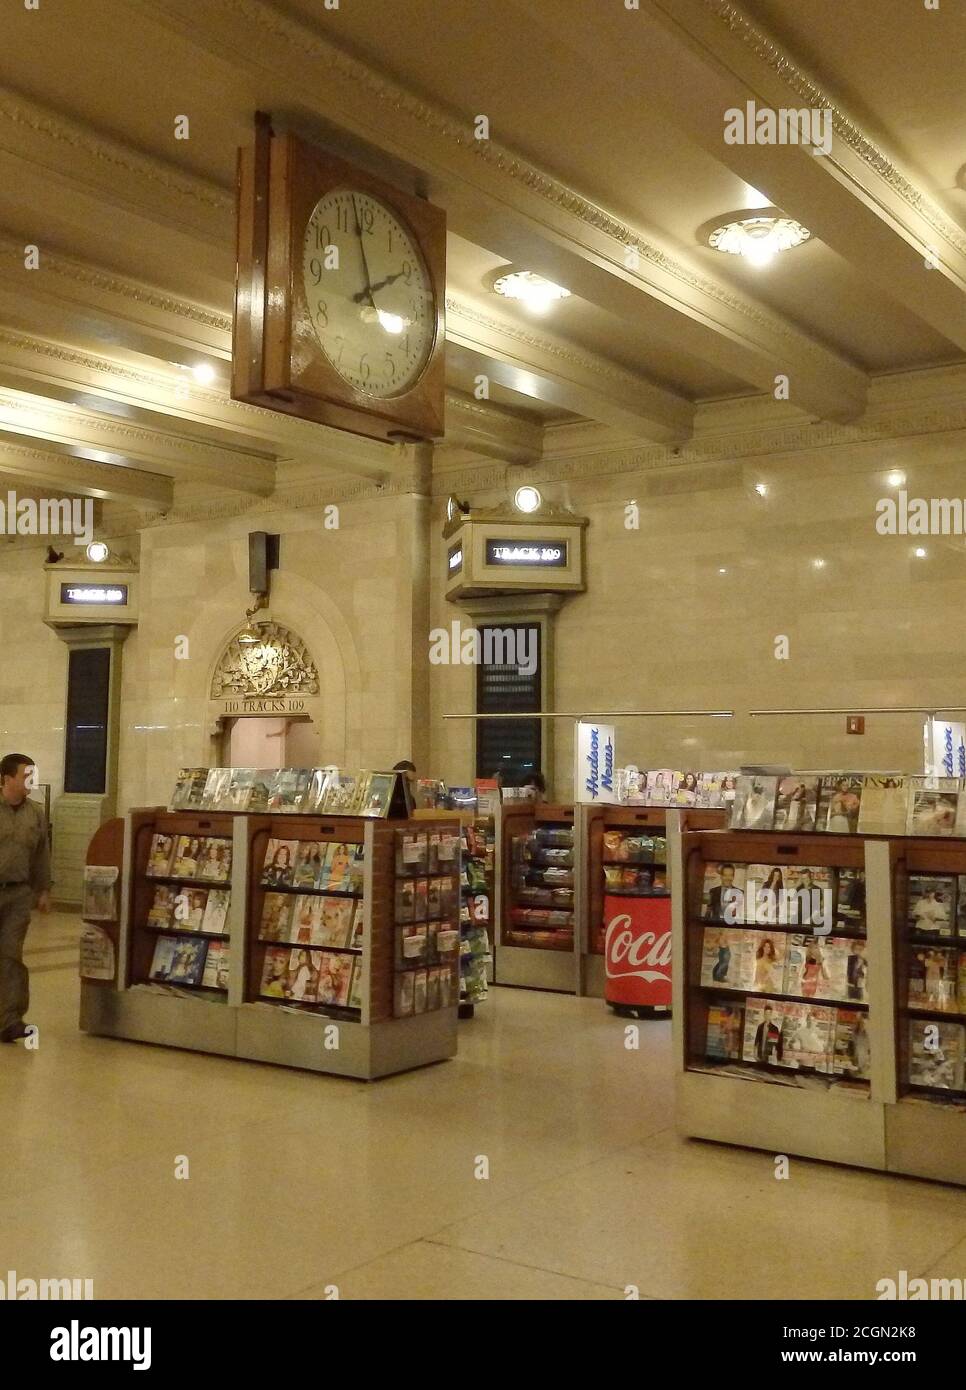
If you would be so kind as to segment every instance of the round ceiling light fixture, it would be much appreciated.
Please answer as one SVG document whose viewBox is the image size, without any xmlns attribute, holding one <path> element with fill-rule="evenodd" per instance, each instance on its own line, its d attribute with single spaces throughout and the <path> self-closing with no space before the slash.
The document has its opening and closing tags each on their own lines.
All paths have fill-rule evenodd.
<svg viewBox="0 0 966 1390">
<path fill-rule="evenodd" d="M 542 501 L 542 496 L 538 489 L 527 484 L 517 489 L 514 495 L 514 506 L 520 511 L 529 515 L 539 509 Z"/>
<path fill-rule="evenodd" d="M 543 312 L 555 301 L 570 297 L 571 291 L 531 271 L 519 270 L 501 275 L 493 281 L 493 290 L 504 297 L 522 302 L 527 307 Z"/>
<path fill-rule="evenodd" d="M 709 235 L 708 244 L 714 249 L 723 253 L 741 256 L 751 264 L 760 268 L 769 264 L 778 253 L 797 247 L 810 238 L 810 231 L 794 219 L 778 216 L 765 215 L 749 217 L 731 221 L 717 227 Z"/>
<path fill-rule="evenodd" d="M 107 560 L 109 553 L 109 547 L 102 541 L 93 541 L 86 548 L 87 559 L 93 563 L 102 563 Z"/>
</svg>

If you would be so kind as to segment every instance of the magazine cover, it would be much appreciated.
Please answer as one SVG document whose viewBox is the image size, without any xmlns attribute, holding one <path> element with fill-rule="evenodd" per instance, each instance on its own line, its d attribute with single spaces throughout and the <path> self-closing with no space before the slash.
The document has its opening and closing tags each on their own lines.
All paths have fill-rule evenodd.
<svg viewBox="0 0 966 1390">
<path fill-rule="evenodd" d="M 745 915 L 747 923 L 761 925 L 773 925 L 784 920 L 785 906 L 785 876 L 787 871 L 786 867 L 767 864 L 750 864 L 746 867 L 745 882 Z"/>
<path fill-rule="evenodd" d="M 347 1004 L 354 960 L 352 956 L 326 951 L 321 952 L 321 964 L 318 989 L 318 1003 L 341 1007 Z"/>
<path fill-rule="evenodd" d="M 789 865 L 784 869 L 785 905 L 785 916 L 778 919 L 790 925 L 800 925 L 813 928 L 826 933 L 832 929 L 834 915 L 835 885 L 835 870 L 827 866 Z"/>
<path fill-rule="evenodd" d="M 414 920 L 418 922 L 425 922 L 428 918 L 428 880 L 424 878 L 415 880 Z"/>
<path fill-rule="evenodd" d="M 146 873 L 148 877 L 163 877 L 171 874 L 171 866 L 174 854 L 176 841 L 174 836 L 156 832 L 152 837 Z"/>
<path fill-rule="evenodd" d="M 860 869 L 843 868 L 838 871 L 835 922 L 836 928 L 862 930 L 865 924 L 866 895 L 865 872 Z"/>
<path fill-rule="evenodd" d="M 409 923 L 414 920 L 415 902 L 415 879 L 396 879 L 395 884 L 395 905 L 394 920 L 398 923 Z"/>
<path fill-rule="evenodd" d="M 228 912 L 230 904 L 230 889 L 212 889 L 209 894 L 201 930 L 207 933 L 219 935 L 226 933 Z"/>
<path fill-rule="evenodd" d="M 277 947 L 269 947 L 265 954 L 260 990 L 260 994 L 265 997 L 280 999 L 285 998 L 285 988 L 288 972 L 290 952 L 287 948 Z"/>
<path fill-rule="evenodd" d="M 864 941 L 848 938 L 796 935 L 790 936 L 787 955 L 784 992 L 805 999 L 816 999 L 867 1002 L 868 967 Z"/>
<path fill-rule="evenodd" d="M 117 916 L 116 885 L 119 873 L 117 866 L 106 866 L 84 865 L 82 917 L 92 921 L 114 921 Z"/>
<path fill-rule="evenodd" d="M 201 984 L 206 987 L 227 991 L 228 985 L 228 942 L 220 940 L 209 941 L 204 971 Z"/>
<path fill-rule="evenodd" d="M 233 812 L 241 812 L 249 810 L 249 805 L 253 788 L 257 774 L 257 769 L 251 768 L 232 768 L 231 772 L 228 795 L 227 809 Z"/>
<path fill-rule="evenodd" d="M 394 987 L 394 1017 L 405 1017 L 413 1014 L 413 990 L 414 972 L 407 970 L 399 973 L 395 976 Z"/>
<path fill-rule="evenodd" d="M 325 866 L 326 846 L 323 842 L 303 841 L 297 845 L 294 863 L 293 886 L 307 888 L 318 888 L 323 877 Z"/>
<path fill-rule="evenodd" d="M 911 1086 L 958 1090 L 963 1088 L 964 1028 L 960 1023 L 940 1023 L 911 1019 L 909 1023 L 909 1082 Z"/>
<path fill-rule="evenodd" d="M 867 1017 L 864 1011 L 845 1009 L 836 1009 L 833 1062 L 833 1073 L 855 1079 L 868 1079 L 870 1075 L 871 1048 Z"/>
<path fill-rule="evenodd" d="M 365 798 L 361 808 L 361 814 L 372 817 L 383 817 L 387 812 L 398 773 L 371 773 L 365 792 Z"/>
<path fill-rule="evenodd" d="M 440 972 L 439 967 L 430 967 L 427 972 L 427 1012 L 434 1012 L 440 1008 Z"/>
<path fill-rule="evenodd" d="M 203 940 L 183 937 L 178 939 L 173 961 L 167 979 L 171 984 L 194 985 L 201 983 L 208 943 Z"/>
<path fill-rule="evenodd" d="M 226 809 L 230 789 L 231 773 L 231 768 L 212 768 L 208 772 L 202 799 L 202 809 L 214 811 Z"/>
<path fill-rule="evenodd" d="M 284 998 L 297 1003 L 313 1003 L 317 1000 L 320 981 L 320 952 L 303 949 L 293 949 L 290 954 L 287 973 L 284 984 Z"/>
<path fill-rule="evenodd" d="M 954 932 L 956 893 L 956 877 L 952 875 L 910 874 L 908 878 L 908 926 L 912 932 L 933 933 L 943 936 L 952 936 Z"/>
<path fill-rule="evenodd" d="M 323 932 L 323 900 L 313 894 L 300 894 L 294 901 L 288 931 L 287 939 L 301 946 L 320 945 Z"/>
<path fill-rule="evenodd" d="M 288 935 L 294 898 L 287 894 L 270 892 L 265 895 L 259 934 L 259 940 L 276 941 L 284 941 L 289 939 Z"/>
<path fill-rule="evenodd" d="M 745 917 L 745 866 L 726 862 L 710 862 L 705 865 L 702 898 L 702 918 L 706 920 L 742 923 Z"/>
<path fill-rule="evenodd" d="M 326 857 L 324 876 L 319 886 L 327 891 L 352 892 L 352 882 L 353 846 L 343 842 L 338 842 L 329 846 Z"/>
<path fill-rule="evenodd" d="M 958 801 L 958 779 L 930 777 L 912 780 L 913 791 L 910 799 L 908 833 L 915 835 L 952 836 L 956 824 Z"/>
<path fill-rule="evenodd" d="M 713 1003 L 708 1006 L 706 1037 L 706 1055 L 711 1058 L 724 1059 L 736 1059 L 740 1057 L 744 1024 L 743 1009 L 739 1003 Z"/>
<path fill-rule="evenodd" d="M 782 777 L 778 783 L 774 820 L 774 829 L 789 831 L 811 831 L 815 829 L 820 779 L 816 776 L 804 777 L 795 775 Z"/>
<path fill-rule="evenodd" d="M 294 840 L 285 840 L 270 838 L 267 844 L 261 881 L 263 885 L 276 887 L 292 885 L 298 848 L 298 842 Z"/>
<path fill-rule="evenodd" d="M 317 900 L 323 904 L 322 945 L 333 947 L 348 947 L 352 933 L 354 909 L 358 905 L 349 898 L 322 898 Z"/>
<path fill-rule="evenodd" d="M 196 877 L 213 882 L 227 883 L 231 877 L 232 845 L 231 841 L 225 838 L 212 837 L 204 840 Z"/>
<path fill-rule="evenodd" d="M 348 891 L 358 894 L 363 893 L 365 860 L 365 847 L 362 843 L 350 845 L 349 867 L 348 874 Z"/>
<path fill-rule="evenodd" d="M 833 1008 L 785 1001 L 783 1005 L 782 1032 L 782 1054 L 779 1064 L 792 1069 L 812 1069 L 825 1072 L 832 1071 L 835 1012 Z"/>
<path fill-rule="evenodd" d="M 180 891 L 175 886 L 159 884 L 155 886 L 153 902 L 147 914 L 147 925 L 152 928 L 163 930 L 172 925 L 176 894 Z"/>
<path fill-rule="evenodd" d="M 966 874 L 957 876 L 956 893 L 957 910 L 956 915 L 958 936 L 966 936 Z M 966 802 L 966 797 L 963 797 L 964 802 Z"/>
<path fill-rule="evenodd" d="M 184 930 L 198 932 L 202 931 L 209 889 L 181 889 L 176 900 L 174 917 L 176 925 Z"/>
<path fill-rule="evenodd" d="M 277 769 L 258 769 L 250 790 L 247 810 L 253 813 L 267 813 L 270 808 L 270 797 Z"/>
<path fill-rule="evenodd" d="M 208 768 L 179 770 L 169 809 L 171 811 L 201 809 L 208 773 Z"/>
<path fill-rule="evenodd" d="M 745 1003 L 742 1060 L 771 1065 L 782 1065 L 783 1049 L 783 1002 L 770 999 L 749 999 Z"/>
<path fill-rule="evenodd" d="M 697 790 L 695 805 L 700 808 L 716 808 L 722 805 L 721 791 L 721 774 L 716 772 L 701 772 L 698 777 Z"/>
<path fill-rule="evenodd" d="M 922 947 L 910 949 L 908 969 L 908 1006 L 944 1012 L 955 1012 L 957 1005 L 958 964 L 956 950 L 945 947 Z"/>
<path fill-rule="evenodd" d="M 862 834 L 905 835 L 908 815 L 908 786 L 906 778 L 868 775 L 864 777 L 857 831 Z"/>
<path fill-rule="evenodd" d="M 349 992 L 347 1002 L 347 1007 L 361 1010 L 363 1002 L 363 980 L 364 976 L 363 963 L 361 959 L 356 959 L 353 963 Z"/>
<path fill-rule="evenodd" d="M 665 806 L 673 804 L 674 798 L 674 793 L 682 774 L 672 769 L 657 769 L 648 772 L 646 794 L 648 805 Z"/>
<path fill-rule="evenodd" d="M 362 950 L 364 934 L 364 904 L 360 899 L 353 903 L 354 910 L 353 917 L 352 934 L 350 944 L 353 949 Z"/>
<path fill-rule="evenodd" d="M 163 981 L 168 981 L 174 964 L 179 942 L 179 938 L 172 936 L 163 935 L 158 937 L 155 947 L 149 974 L 150 980 Z"/>
<path fill-rule="evenodd" d="M 286 768 L 277 770 L 274 776 L 269 801 L 269 810 L 274 813 L 297 813 L 301 808 L 302 799 L 312 780 L 312 770 Z"/>
<path fill-rule="evenodd" d="M 742 928 L 706 926 L 704 930 L 702 957 L 701 984 L 743 990 L 752 989 L 755 973 L 755 954 L 756 944 L 752 939 L 753 934 Z"/>
<path fill-rule="evenodd" d="M 356 777 L 340 769 L 332 771 L 327 783 L 322 809 L 327 814 L 351 814 L 357 791 Z"/>
<path fill-rule="evenodd" d="M 747 933 L 753 953 L 753 981 L 746 988 L 756 993 L 779 993 L 783 990 L 785 957 L 787 945 L 787 933 L 750 930 Z"/>
<path fill-rule="evenodd" d="M 183 835 L 178 837 L 173 859 L 171 872 L 173 876 L 184 878 L 196 878 L 198 865 L 201 854 L 202 838 L 195 836 Z"/>
<path fill-rule="evenodd" d="M 731 828 L 752 829 L 772 829 L 774 824 L 775 804 L 779 779 L 775 776 L 740 775 L 737 781 L 730 822 Z"/>
<path fill-rule="evenodd" d="M 858 825 L 863 786 L 861 777 L 843 775 L 822 777 L 821 782 L 816 828 L 831 833 L 856 833 Z"/>
<path fill-rule="evenodd" d="M 330 770 L 329 768 L 314 768 L 310 770 L 310 775 L 302 797 L 300 810 L 302 814 L 315 814 L 321 810 L 323 803 Z"/>
<path fill-rule="evenodd" d="M 698 774 L 692 771 L 688 771 L 679 774 L 674 785 L 673 798 L 673 804 L 680 806 L 696 806 L 698 796 Z"/>
<path fill-rule="evenodd" d="M 413 991 L 413 1014 L 420 1014 L 426 1012 L 427 992 L 427 969 L 418 969 L 414 972 Z"/>
</svg>

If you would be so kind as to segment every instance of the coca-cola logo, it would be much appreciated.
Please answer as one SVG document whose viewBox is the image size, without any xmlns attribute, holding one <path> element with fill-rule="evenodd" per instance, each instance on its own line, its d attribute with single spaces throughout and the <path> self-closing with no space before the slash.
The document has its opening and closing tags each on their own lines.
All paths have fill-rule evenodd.
<svg viewBox="0 0 966 1390">
<path fill-rule="evenodd" d="M 608 924 L 605 936 L 605 965 L 607 978 L 637 977 L 648 981 L 670 981 L 672 946 L 670 930 L 660 933 L 632 930 L 630 915 L 616 915 Z"/>
</svg>

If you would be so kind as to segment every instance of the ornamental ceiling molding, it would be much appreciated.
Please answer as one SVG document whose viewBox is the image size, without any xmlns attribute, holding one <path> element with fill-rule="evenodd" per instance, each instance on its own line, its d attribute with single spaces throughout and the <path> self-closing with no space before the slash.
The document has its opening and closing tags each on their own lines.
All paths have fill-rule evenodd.
<svg viewBox="0 0 966 1390">
<path fill-rule="evenodd" d="M 178 317 L 182 317 L 230 335 L 232 331 L 232 317 L 151 288 L 122 276 L 97 269 L 59 253 L 51 252 L 45 249 L 43 253 L 44 274 L 53 274 L 61 278 L 118 296 Z M 24 242 L 0 233 L 0 249 L 22 258 Z"/>
<path fill-rule="evenodd" d="M 36 103 L 7 87 L 0 89 L 0 120 L 17 129 L 26 128 L 45 140 L 83 154 L 96 162 L 160 186 L 210 209 L 234 214 L 234 195 L 209 181 L 186 173 L 173 164 L 139 153 L 130 147 Z M 20 158 L 23 154 L 19 139 L 10 151 Z"/>
<path fill-rule="evenodd" d="M 296 695 L 317 696 L 320 692 L 318 671 L 305 643 L 294 631 L 275 622 L 268 621 L 257 625 L 259 641 L 255 643 L 240 643 L 238 633 L 232 638 L 217 664 L 210 687 L 210 699 L 217 700 L 233 697 L 280 697 Z"/>
<path fill-rule="evenodd" d="M 136 472 L 148 470 L 121 470 L 118 466 L 87 458 L 14 444 L 3 440 L 0 444 L 0 461 L 20 460 L 42 464 L 46 468 L 61 466 L 65 471 L 64 486 L 70 492 L 67 475 L 72 464 L 82 465 L 85 476 L 84 487 L 90 487 L 90 477 L 103 477 L 106 491 L 118 481 L 118 471 Z"/>
<path fill-rule="evenodd" d="M 478 326 L 501 334 L 524 346 L 548 355 L 618 384 L 632 388 L 639 388 L 645 379 L 590 354 L 558 344 L 535 333 L 526 327 L 501 318 L 492 317 L 468 302 L 448 295 L 445 302 L 447 313 L 459 316 Z"/>
<path fill-rule="evenodd" d="M 833 131 L 864 163 L 885 180 L 899 197 L 962 254 L 966 256 L 966 234 L 944 211 L 911 182 L 892 161 L 854 122 L 836 103 L 825 90 L 791 59 L 783 49 L 729 0 L 703 0 L 705 7 L 748 47 L 758 58 L 769 66 L 791 90 L 811 107 L 827 108 L 831 113 Z"/>
<path fill-rule="evenodd" d="M 444 139 L 476 156 L 531 192 L 590 227 L 633 249 L 649 264 L 780 338 L 795 341 L 803 353 L 813 352 L 826 361 L 826 350 L 788 323 L 760 305 L 733 292 L 673 258 L 613 215 L 494 140 L 476 140 L 472 124 L 417 96 L 388 77 L 378 73 L 303 24 L 256 0 L 206 0 L 206 9 L 214 3 L 271 33 L 298 53 L 324 64 L 346 81 L 360 87 L 388 110 L 403 114 Z M 607 255 L 606 259 L 627 278 L 635 278 L 620 258 Z"/>
</svg>

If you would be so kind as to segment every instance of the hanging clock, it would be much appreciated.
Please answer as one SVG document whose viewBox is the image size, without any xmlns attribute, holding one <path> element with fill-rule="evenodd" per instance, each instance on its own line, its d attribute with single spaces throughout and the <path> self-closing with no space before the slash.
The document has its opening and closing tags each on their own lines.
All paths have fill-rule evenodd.
<svg viewBox="0 0 966 1390">
<path fill-rule="evenodd" d="M 239 163 L 239 226 L 232 394 L 235 398 L 382 440 L 439 438 L 443 433 L 444 377 L 445 214 L 422 199 L 399 190 L 380 179 L 289 134 L 273 135 L 264 116 L 256 124 L 255 149 L 241 152 Z"/>
</svg>

